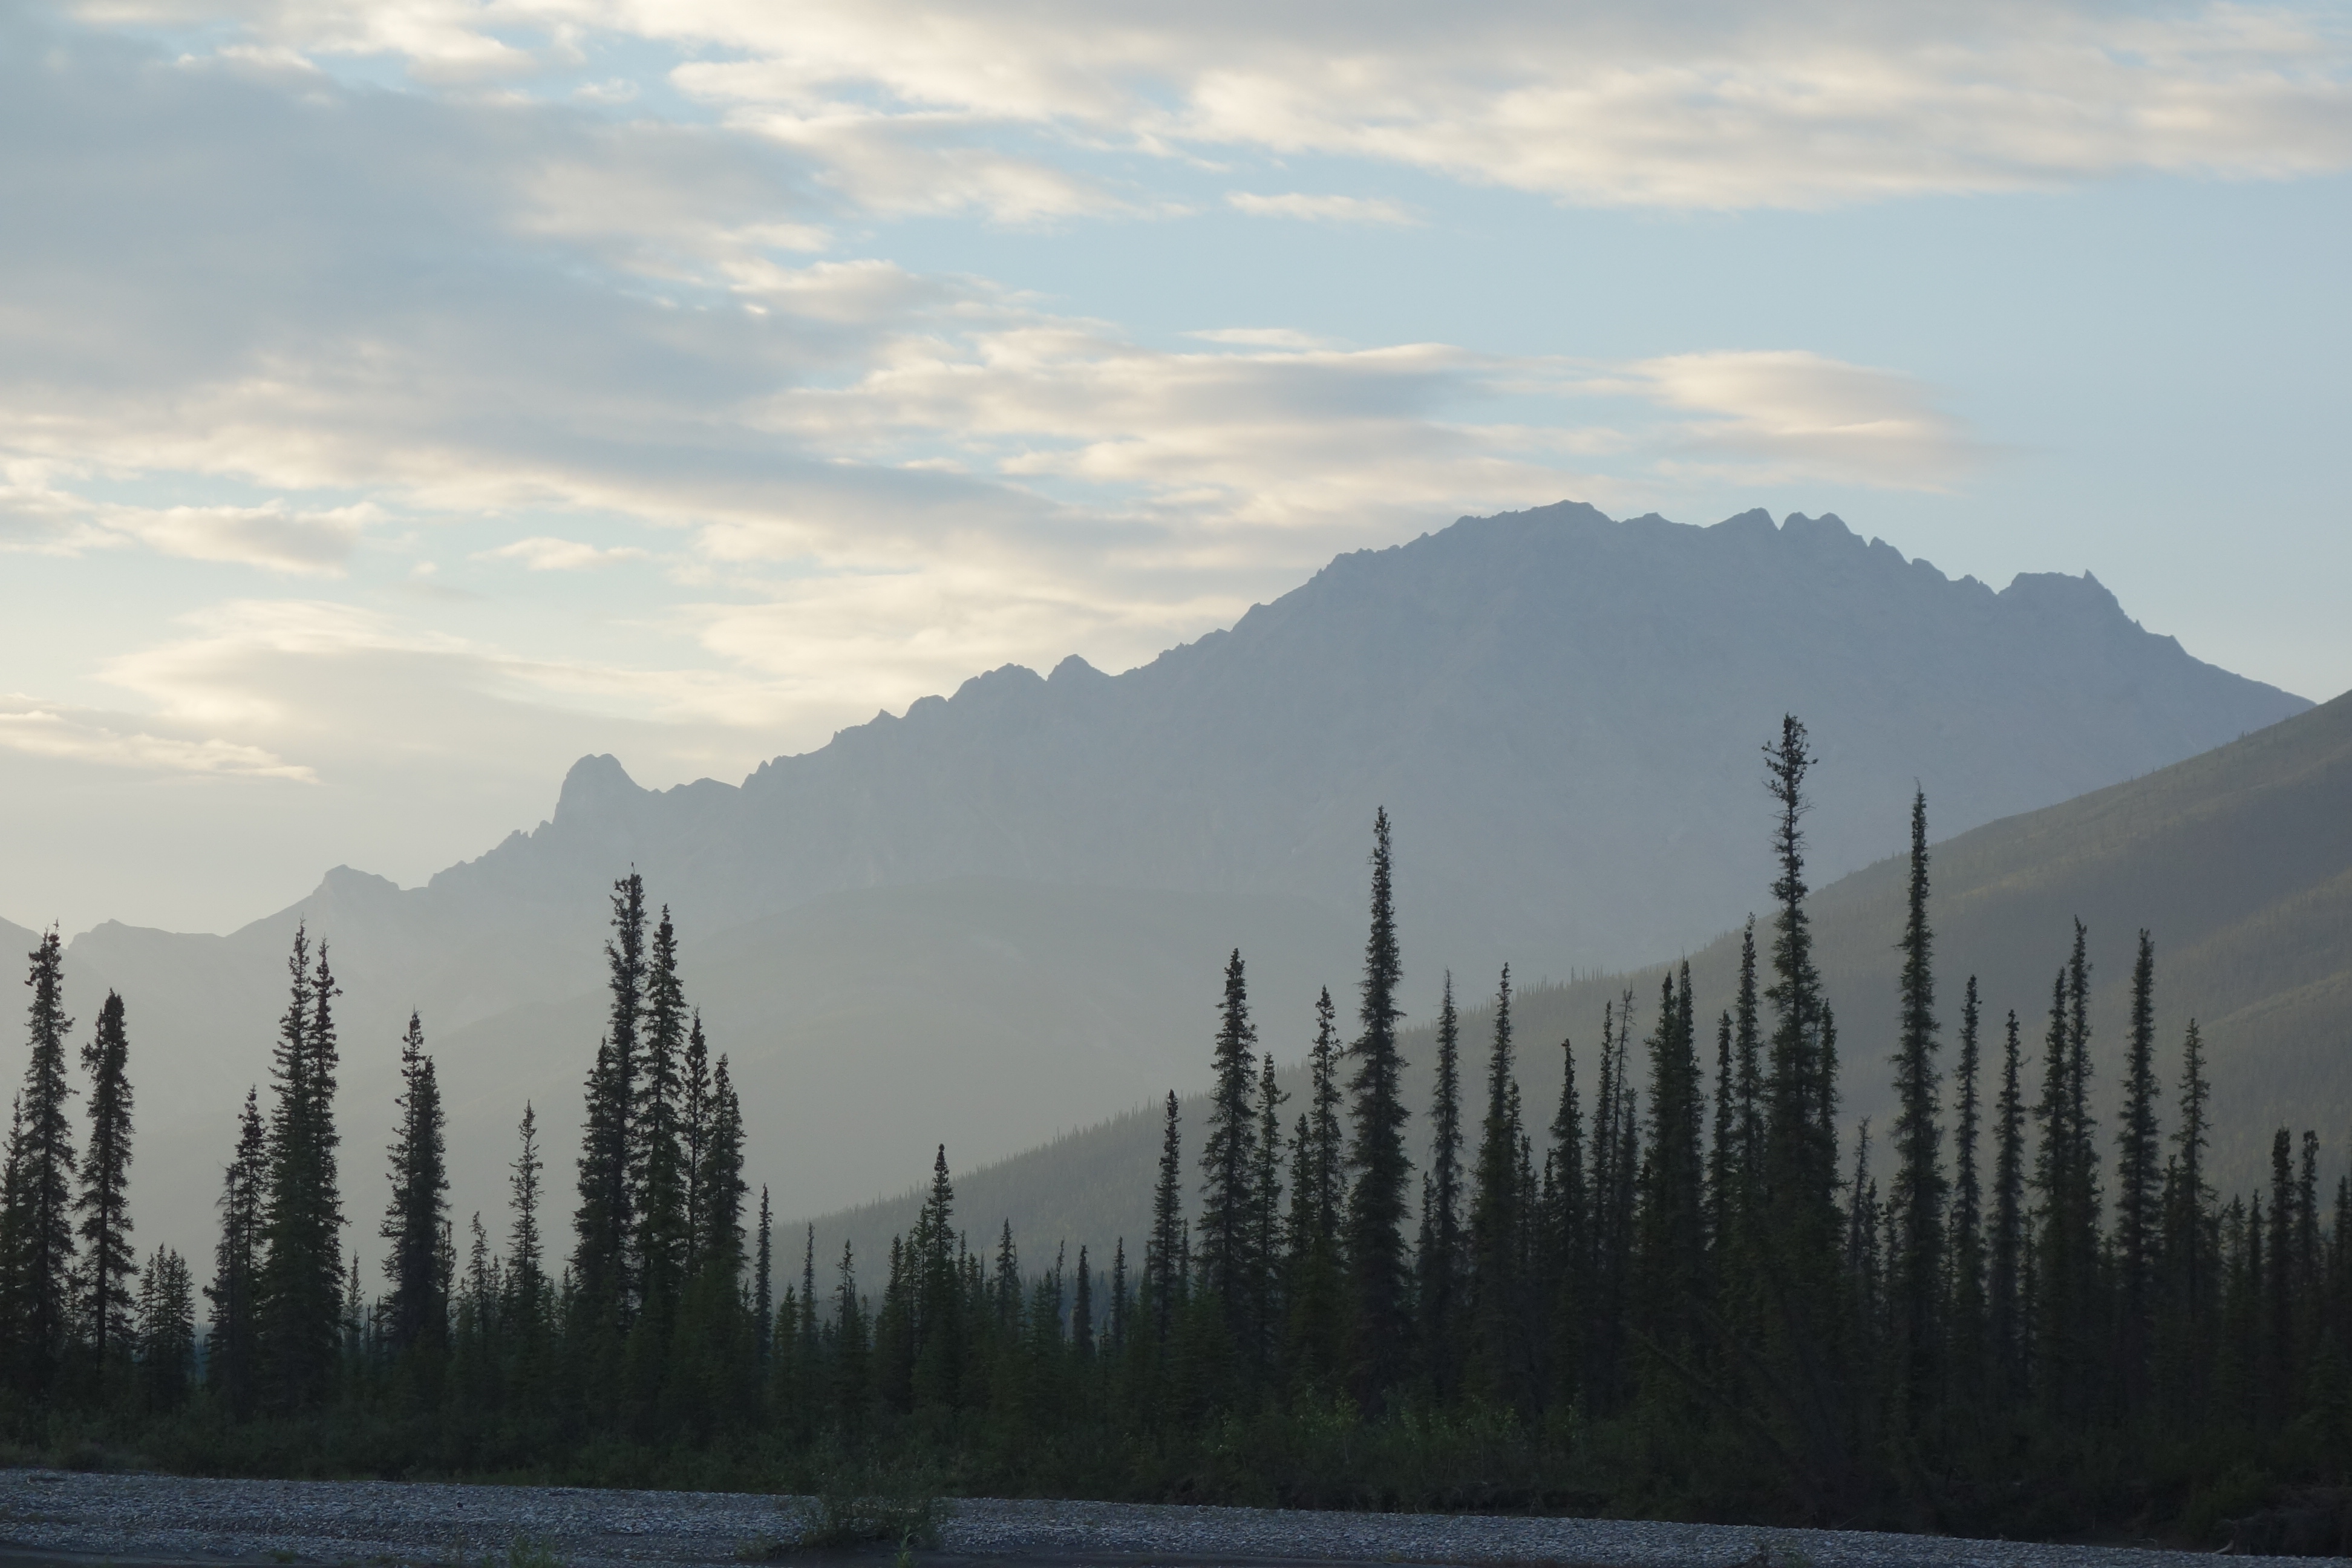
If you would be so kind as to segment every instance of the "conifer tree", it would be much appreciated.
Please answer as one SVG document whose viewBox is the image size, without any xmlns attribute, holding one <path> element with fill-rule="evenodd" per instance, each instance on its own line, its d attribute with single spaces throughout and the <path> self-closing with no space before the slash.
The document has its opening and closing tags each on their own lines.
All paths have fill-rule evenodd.
<svg viewBox="0 0 2352 1568">
<path fill-rule="evenodd" d="M 338 992 L 324 942 L 306 970 L 307 932 L 299 927 L 289 959 L 289 1003 L 281 1023 L 272 1069 L 274 1100 L 268 1126 L 267 1172 L 262 1209 L 263 1254 L 257 1295 L 260 1355 L 266 1370 L 266 1397 L 277 1409 L 296 1410 L 322 1402 L 331 1391 L 340 1344 L 343 1288 L 337 1133 L 334 1114 L 339 1050 L 331 1002 Z"/>
<path fill-rule="evenodd" d="M 1712 1266 L 1719 1269 L 1731 1233 L 1729 1208 L 1739 1166 L 1739 1152 L 1737 1134 L 1738 1108 L 1733 1050 L 1733 1015 L 1726 1008 L 1718 1019 L 1711 1129 L 1706 1168 L 1706 1228 L 1705 1239 Z"/>
<path fill-rule="evenodd" d="M 1982 1186 L 1979 1161 L 1980 1121 L 1980 1007 L 1977 977 L 1972 973 L 1967 981 L 1961 1016 L 1950 1232 L 1951 1259 L 1950 1346 L 1957 1389 L 1972 1401 L 1983 1393 L 1988 1306 Z"/>
<path fill-rule="evenodd" d="M 1247 1352 L 1254 1373 L 1262 1379 L 1276 1356 L 1283 1267 L 1282 1151 L 1280 1108 L 1289 1098 L 1278 1086 L 1271 1050 L 1262 1053 L 1257 1099 L 1257 1117 L 1253 1187 L 1252 1280 Z M 1086 1248 L 1082 1243 L 1078 1287 L 1080 1300 L 1091 1300 L 1085 1278 Z"/>
<path fill-rule="evenodd" d="M 185 1260 L 173 1248 L 157 1247 L 142 1272 L 137 1298 L 136 1350 L 140 1404 L 147 1413 L 161 1415 L 172 1413 L 184 1404 L 194 1373 L 195 1329 L 192 1281 Z"/>
<path fill-rule="evenodd" d="M 1752 1209 L 1764 1163 L 1763 1131 L 1763 1086 L 1759 981 L 1754 917 L 1750 916 L 1744 926 L 1734 1013 L 1734 1045 L 1736 1063 L 1741 1207 Z"/>
<path fill-rule="evenodd" d="M 1932 933 L 1927 912 L 1929 884 L 1925 798 L 1921 789 L 1913 800 L 1907 910 L 1900 947 L 1904 956 L 1900 982 L 1900 1040 L 1894 1057 L 1897 1111 L 1894 1128 L 1895 1172 L 1890 1196 L 1898 1247 L 1891 1258 L 1890 1301 L 1905 1410 L 1915 1422 L 1933 1401 L 1941 1381 L 1940 1312 L 1947 1286 L 1944 1217 L 1946 1178 L 1942 1161 L 1937 1052 Z"/>
<path fill-rule="evenodd" d="M 1463 1268 L 1459 1026 L 1449 970 L 1444 973 L 1436 1036 L 1436 1067 L 1431 1112 L 1432 1139 L 1430 1173 L 1424 1184 L 1423 1235 L 1417 1259 L 1421 1342 L 1433 1392 L 1441 1399 L 1451 1396 L 1457 1382 L 1458 1296 Z M 1507 972 L 1506 968 L 1503 1008 L 1497 1021 L 1498 1039 L 1507 1039 Z"/>
<path fill-rule="evenodd" d="M 1658 1022 L 1648 1042 L 1652 1086 L 1649 1149 L 1640 1166 L 1638 1264 L 1641 1273 L 1639 1307 L 1646 1334 L 1675 1356 L 1685 1355 L 1697 1332 L 1693 1310 L 1698 1305 L 1704 1268 L 1705 1199 L 1702 1146 L 1703 1111 L 1687 963 L 1663 980 Z"/>
<path fill-rule="evenodd" d="M 698 1183 L 710 1134 L 713 1112 L 711 1063 L 698 1008 L 691 1017 L 680 1072 L 678 1127 L 681 1166 L 685 1174 L 684 1221 L 688 1250 L 686 1266 L 690 1274 L 698 1263 L 692 1251 L 702 1230 L 704 1202 Z"/>
<path fill-rule="evenodd" d="M 1555 1403 L 1569 1404 L 1580 1390 L 1590 1250 L 1587 1234 L 1589 1209 L 1584 1167 L 1582 1118 L 1579 1102 L 1572 1041 L 1561 1039 L 1562 1090 L 1550 1127 L 1547 1167 L 1552 1176 L 1542 1300 L 1550 1312 L 1549 1395 Z"/>
<path fill-rule="evenodd" d="M 221 1200 L 222 1231 L 215 1253 L 215 1278 L 205 1293 L 211 1303 L 211 1324 L 207 1342 L 206 1375 L 232 1418 L 241 1421 L 253 1413 L 258 1395 L 258 1305 L 268 1140 L 256 1090 L 249 1089 L 239 1123 L 239 1135 L 231 1162 L 226 1168 Z"/>
<path fill-rule="evenodd" d="M 2138 1408 L 2147 1388 L 2154 1331 L 2156 1256 L 2162 1237 L 2159 1202 L 2161 1145 L 2155 1103 L 2160 1090 L 2154 1068 L 2153 952 L 2149 931 L 2140 930 L 2132 984 L 2130 1030 L 2124 1088 L 2125 1100 L 2118 1131 L 2116 1255 L 2120 1319 L 2116 1352 L 2119 1391 L 2129 1407 Z"/>
<path fill-rule="evenodd" d="M 5 1156 L 9 1172 L 5 1266 L 10 1278 L 9 1323 L 16 1359 L 12 1380 L 22 1395 L 37 1405 L 53 1396 L 74 1327 L 76 1250 L 71 1215 L 77 1166 L 67 1104 L 74 1091 L 66 1069 L 65 1040 L 73 1022 L 63 1011 L 61 941 L 53 926 L 29 955 L 28 1062 Z"/>
<path fill-rule="evenodd" d="M 390 1246 L 383 1265 L 391 1288 L 384 1329 L 388 1349 L 396 1356 L 418 1348 L 443 1349 L 449 1304 L 443 1289 L 439 1250 L 447 1218 L 445 1118 L 433 1059 L 425 1053 L 420 1017 L 413 1011 L 402 1042 L 400 1094 L 394 1140 L 388 1152 L 391 1196 L 379 1235 Z"/>
<path fill-rule="evenodd" d="M 1181 1161 L 1179 1100 L 1172 1089 L 1166 1097 L 1159 1178 L 1153 1195 L 1151 1233 L 1147 1243 L 1143 1287 L 1154 1348 L 1164 1347 L 1172 1331 L 1183 1279 L 1179 1256 L 1183 1245 L 1181 1182 Z"/>
<path fill-rule="evenodd" d="M 769 1188 L 762 1183 L 757 1220 L 753 1307 L 757 1350 L 762 1364 L 769 1361 L 772 1348 L 773 1314 L 772 1273 L 772 1224 Z"/>
<path fill-rule="evenodd" d="M 1349 1165 L 1354 1179 L 1349 1198 L 1344 1253 L 1351 1281 L 1351 1365 L 1359 1391 L 1370 1407 L 1378 1408 L 1401 1378 L 1410 1347 L 1409 1284 L 1402 1232 L 1411 1168 L 1403 1136 L 1407 1112 L 1402 1100 L 1396 1026 L 1402 1015 L 1396 1004 L 1402 972 L 1394 920 L 1390 823 L 1383 807 L 1375 821 L 1370 917 L 1359 1015 L 1361 1032 L 1349 1051 L 1357 1067 L 1349 1083 L 1351 1131 Z"/>
<path fill-rule="evenodd" d="M 79 1231 L 83 1245 L 82 1315 L 89 1345 L 101 1379 L 110 1378 L 115 1363 L 132 1350 L 132 1279 L 139 1266 L 131 1240 L 132 1224 L 128 1206 L 128 1176 L 131 1157 L 133 1093 L 128 1075 L 124 1003 L 110 990 L 90 1040 L 82 1049 L 82 1064 L 90 1079 L 89 1133 L 76 1205 L 82 1217 Z"/>
<path fill-rule="evenodd" d="M 1225 969 L 1223 996 L 1213 1058 L 1213 1085 L 1201 1157 L 1202 1184 L 1200 1275 L 1202 1289 L 1235 1345 L 1247 1342 L 1253 1332 L 1249 1318 L 1255 1296 L 1257 1200 L 1253 1186 L 1257 1168 L 1256 1118 L 1252 1100 L 1256 1070 L 1255 1031 L 1250 1020 L 1244 961 L 1235 948 Z"/>
<path fill-rule="evenodd" d="M 535 1329 L 548 1307 L 541 1230 L 539 1216 L 541 1176 L 545 1165 L 537 1150 L 535 1110 L 528 1100 L 518 1128 L 519 1152 L 509 1167 L 511 1220 L 507 1258 L 508 1282 L 513 1305 L 510 1315 L 520 1321 Z"/>
<path fill-rule="evenodd" d="M 640 1311 L 651 1321 L 657 1347 L 665 1346 L 689 1270 L 694 1267 L 692 1226 L 699 1217 L 690 1215 L 687 1188 L 693 1181 L 687 1160 L 698 1160 L 701 1151 L 686 1152 L 681 1140 L 682 1058 L 687 1050 L 687 1012 L 677 965 L 677 933 L 667 905 L 663 905 L 646 961 L 638 1069 L 627 1126 L 629 1180 L 635 1197 L 634 1255 Z"/>
<path fill-rule="evenodd" d="M 631 1118 L 637 1096 L 646 972 L 644 950 L 645 902 L 642 879 L 634 872 L 614 885 L 612 903 L 614 937 L 605 947 L 610 1002 L 607 1027 L 587 1081 L 572 1270 L 584 1309 L 594 1320 L 612 1329 L 625 1327 L 633 1305 L 629 1255 L 635 1217 L 629 1157 L 632 1146 Z"/>
<path fill-rule="evenodd" d="M 1471 1388 L 1498 1406 L 1520 1403 L 1527 1396 L 1528 1366 L 1522 1339 L 1525 1280 L 1521 1257 L 1524 1217 L 1521 1209 L 1517 1162 L 1522 1133 L 1516 1091 L 1510 978 L 1507 964 L 1499 978 L 1486 1076 L 1486 1109 L 1481 1125 L 1469 1218 Z"/>
<path fill-rule="evenodd" d="M 1078 1257 L 1072 1307 L 1071 1341 L 1074 1355 L 1082 1366 L 1094 1359 L 1096 1342 L 1092 1278 L 1087 1247 L 1082 1243 Z"/>
<path fill-rule="evenodd" d="M 728 1058 L 721 1054 L 713 1070 L 710 1123 L 698 1181 L 702 1199 L 702 1228 L 698 1247 L 701 1270 L 725 1279 L 731 1288 L 741 1273 L 743 1262 L 743 1206 L 749 1189 L 743 1177 L 744 1130 L 740 1102 L 731 1084 Z M 944 1183 L 945 1170 L 942 1146 L 938 1176 Z"/>
<path fill-rule="evenodd" d="M 2029 1262 L 2025 1224 L 2024 1103 L 2021 1093 L 2021 1026 L 2013 1008 L 2007 1015 L 2001 1088 L 1996 1108 L 1994 1209 L 1989 1281 L 1989 1333 L 1991 1353 L 2002 1397 L 2013 1399 L 2023 1393 L 2025 1327 L 2023 1272 Z"/>
</svg>

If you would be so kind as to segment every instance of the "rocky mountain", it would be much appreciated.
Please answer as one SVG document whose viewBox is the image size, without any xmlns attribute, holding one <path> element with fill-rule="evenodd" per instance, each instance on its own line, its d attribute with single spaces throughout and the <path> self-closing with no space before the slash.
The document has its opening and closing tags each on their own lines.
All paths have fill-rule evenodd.
<svg viewBox="0 0 2352 1568">
<path fill-rule="evenodd" d="M 2094 578 L 2023 575 L 1999 592 L 1855 537 L 1838 519 L 1748 513 L 1707 529 L 1567 505 L 1457 524 L 1398 548 L 1349 554 L 1234 625 L 1116 677 L 1070 658 L 1045 677 L 1008 666 L 726 784 L 643 791 L 610 756 L 575 765 L 550 820 L 412 889 L 341 868 L 302 903 L 224 938 L 101 927 L 75 939 L 68 975 L 85 1020 L 109 985 L 129 1001 L 142 1099 L 139 1200 L 149 1238 L 197 1244 L 236 1100 L 263 1073 L 295 922 L 331 942 L 342 981 L 350 1213 L 372 1215 L 398 1028 L 416 1006 L 444 1066 L 460 1209 L 499 1204 L 512 1122 L 530 1097 L 562 1173 L 598 1019 L 599 952 L 612 880 L 634 865 L 678 919 L 688 990 L 736 1064 L 754 1132 L 753 1172 L 800 1213 L 892 1188 L 945 1137 L 962 1163 L 1006 1155 L 1196 1078 L 1224 951 L 1244 947 L 1269 1016 L 1303 1019 L 1318 984 L 1351 981 L 1371 815 L 1384 804 L 1395 819 L 1410 1005 L 1425 1008 L 1442 966 L 1483 973 L 1507 958 L 1528 977 L 1621 965 L 1702 943 L 1740 916 L 1766 879 L 1757 749 L 1788 710 L 1805 715 L 1822 755 L 1814 862 L 1824 878 L 1864 866 L 1899 840 L 1913 780 L 1925 781 L 1947 834 L 2135 777 L 2298 712 L 2302 700 L 2210 666 L 2133 622 Z"/>
</svg>

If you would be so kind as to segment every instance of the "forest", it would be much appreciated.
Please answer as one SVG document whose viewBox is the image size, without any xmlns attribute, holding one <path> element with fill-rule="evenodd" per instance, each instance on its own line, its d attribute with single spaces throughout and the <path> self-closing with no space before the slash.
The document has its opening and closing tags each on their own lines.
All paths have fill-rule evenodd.
<svg viewBox="0 0 2352 1568">
<path fill-rule="evenodd" d="M 557 1211 L 531 1106 L 520 1108 L 508 1213 L 491 1227 L 450 1213 L 441 1096 L 421 1018 L 400 1039 L 403 1094 L 382 1178 L 359 1179 L 337 1133 L 338 991 L 326 946 L 296 934 L 269 1074 L 224 1135 L 217 1243 L 207 1259 L 134 1245 L 131 1022 L 110 994 L 71 1064 L 58 934 L 30 953 L 29 1054 L 0 1173 L 0 1426 L 17 1457 L 240 1475 L 435 1477 L 789 1489 L 856 1481 L 926 1491 L 1475 1511 L 1549 1511 L 2212 1544 L 2215 1523 L 2299 1487 L 2341 1484 L 2352 1448 L 2352 1177 L 2322 1194 L 2316 1133 L 2276 1130 L 2266 1187 L 2224 1198 L 2209 1179 L 2210 1070 L 2198 1028 L 2158 1041 L 2154 942 L 2139 932 L 2123 1076 L 2108 1127 L 2094 1117 L 2085 931 L 2051 956 L 2047 998 L 1990 998 L 1937 971 L 1926 796 L 1914 797 L 1895 1038 L 1842 1044 L 1856 1066 L 1885 1062 L 1897 1109 L 1884 1129 L 1842 1123 L 1840 1033 L 1814 963 L 1805 860 L 1809 740 L 1791 717 L 1763 754 L 1777 877 L 1746 932 L 1735 1005 L 1703 1020 L 1685 972 L 1606 1006 L 1593 1045 L 1546 1042 L 1568 1069 L 1556 1106 L 1522 1104 L 1507 968 L 1495 981 L 1488 1038 L 1465 1040 L 1446 978 L 1423 1161 L 1410 1159 L 1389 822 L 1373 823 L 1368 935 L 1351 1022 L 1322 994 L 1298 1094 L 1285 1092 L 1251 1010 L 1244 955 L 1225 966 L 1204 1124 L 1187 1130 L 1171 1092 L 1149 1231 L 1024 1258 L 1010 1226 L 961 1214 L 943 1144 L 919 1221 L 880 1257 L 816 1257 L 813 1234 L 778 1237 L 770 1194 L 746 1187 L 744 1110 L 680 979 L 678 932 L 634 872 L 614 886 L 607 1023 L 590 1062 L 568 1224 Z M 346 1255 L 345 1227 L 373 1225 L 376 1246 Z"/>
</svg>

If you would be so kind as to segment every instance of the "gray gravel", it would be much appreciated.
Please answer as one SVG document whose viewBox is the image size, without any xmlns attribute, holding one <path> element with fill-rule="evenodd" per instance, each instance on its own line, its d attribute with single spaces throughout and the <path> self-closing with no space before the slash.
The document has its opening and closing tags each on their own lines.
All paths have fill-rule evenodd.
<svg viewBox="0 0 2352 1568">
<path fill-rule="evenodd" d="M 0 1543 L 19 1552 L 64 1551 L 170 1560 L 241 1559 L 385 1564 L 479 1564 L 524 1537 L 545 1543 L 568 1568 L 731 1563 L 794 1538 L 800 1521 L 789 1500 L 730 1494 L 362 1482 L 278 1482 L 0 1470 Z M 1045 1561 L 1064 1568 L 1091 1561 L 1554 1563 L 1575 1568 L 1726 1568 L 1764 1563 L 1778 1568 L 2187 1568 L 2200 1553 L 1991 1542 L 1872 1533 L 1569 1520 L 1313 1512 L 1079 1502 L 961 1500 L 943 1529 L 942 1556 Z"/>
</svg>

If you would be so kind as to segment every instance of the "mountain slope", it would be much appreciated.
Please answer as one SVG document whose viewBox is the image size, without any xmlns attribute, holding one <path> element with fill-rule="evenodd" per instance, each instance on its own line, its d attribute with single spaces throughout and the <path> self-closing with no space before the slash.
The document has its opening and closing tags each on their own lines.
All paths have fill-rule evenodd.
<svg viewBox="0 0 2352 1568">
<path fill-rule="evenodd" d="M 2318 1130 L 2332 1170 L 2343 1169 L 2352 1095 L 2352 693 L 2264 731 L 2150 775 L 1966 833 L 1930 851 L 1944 1067 L 1954 1064 L 1963 982 L 1977 973 L 1984 1000 L 1988 1072 L 1997 1072 L 2002 1016 L 2019 1012 L 2031 1085 L 2053 977 L 2067 954 L 2076 917 L 2088 926 L 2094 983 L 2092 1014 L 2103 1141 L 2111 1136 L 2137 930 L 2146 925 L 2156 943 L 2159 1063 L 2169 1118 L 2184 1026 L 2197 1016 L 2210 1058 L 2216 1179 L 2241 1187 L 2259 1180 L 2273 1127 Z M 1106 1249 L 1118 1236 L 1140 1236 L 1160 1130 L 1155 1117 L 1129 1115 L 960 1177 L 965 1219 L 979 1233 L 1007 1218 L 1033 1248 L 1064 1237 Z M 1886 1115 L 1908 859 L 1895 856 L 1821 889 L 1811 901 L 1824 982 L 1839 1018 L 1847 1122 Z M 1560 1086 L 1559 1041 L 1571 1036 L 1587 1099 L 1603 1004 L 1632 989 L 1638 1032 L 1654 1022 L 1661 967 L 1525 989 L 1515 1005 L 1522 1084 L 1533 1122 L 1548 1121 Z M 852 1238 L 863 1256 L 911 1220 L 912 1194 L 816 1220 L 821 1251 Z M 1739 952 L 1736 932 L 1689 955 L 1703 1021 L 1729 1005 Z M 1299 1059 L 1308 1033 L 1303 1014 L 1259 1011 L 1261 1037 L 1285 1064 Z M 1407 1035 L 1411 1091 L 1425 1097 L 1433 1039 L 1425 1025 Z M 1465 1050 L 1481 1069 L 1492 1016 L 1481 1008 L 1465 1016 Z M 1484 973 L 1455 977 L 1473 1000 L 1493 984 Z M 1759 789 L 1753 830 L 1761 840 L 1768 826 Z M 1187 1130 L 1197 1129 L 1201 1104 L 1186 1103 Z M 1402 878 L 1398 897 L 1408 907 L 1417 889 Z M 1712 1027 L 1703 1043 L 1712 1076 Z"/>
<path fill-rule="evenodd" d="M 1739 910 L 1759 851 L 1745 829 L 1755 736 L 1796 709 L 1836 766 L 1824 784 L 1818 860 L 1832 873 L 1864 865 L 1903 818 L 1893 788 L 1918 775 L 1937 780 L 1947 832 L 2049 804 L 2197 753 L 2309 705 L 2205 664 L 2132 623 L 2095 579 L 2027 575 L 1998 593 L 1853 536 L 1838 520 L 1747 514 L 1706 530 L 1564 505 L 1456 525 L 1399 548 L 1341 556 L 1305 585 L 1218 632 L 1114 679 L 1071 658 L 1045 679 L 1011 666 L 838 735 L 822 750 L 766 763 L 735 791 L 708 782 L 659 795 L 633 790 L 614 763 L 574 773 L 556 824 L 435 879 L 434 892 L 577 899 L 625 858 L 691 897 L 709 923 L 730 926 L 840 889 L 977 874 L 1101 885 L 1287 892 L 1351 908 L 1372 809 L 1385 803 L 1425 872 L 1407 938 L 1424 949 L 1620 963 L 1705 936 Z"/>
</svg>

